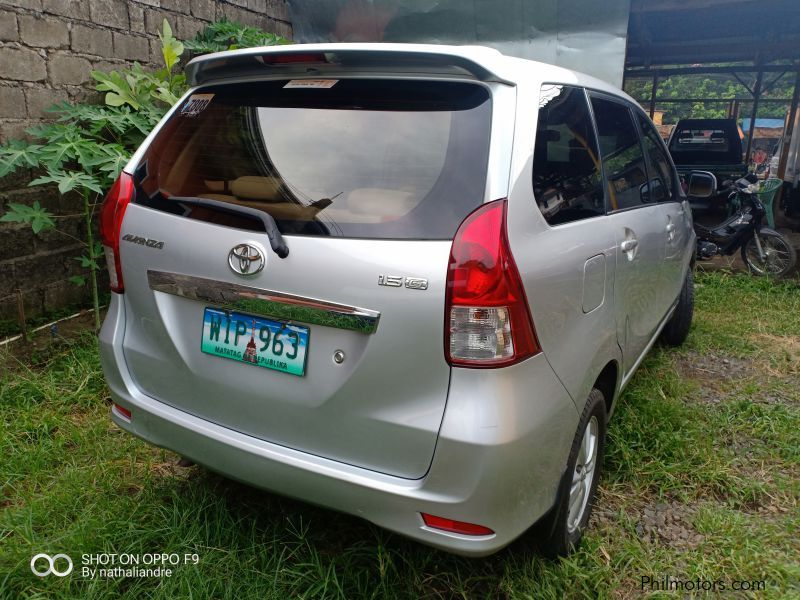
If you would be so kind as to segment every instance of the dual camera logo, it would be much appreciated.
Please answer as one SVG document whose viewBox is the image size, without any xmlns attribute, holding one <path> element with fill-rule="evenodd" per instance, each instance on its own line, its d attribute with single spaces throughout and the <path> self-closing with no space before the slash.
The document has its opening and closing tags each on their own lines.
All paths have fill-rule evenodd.
<svg viewBox="0 0 800 600">
<path fill-rule="evenodd" d="M 33 556 L 30 563 L 30 567 L 33 574 L 39 577 L 45 577 L 52 574 L 58 577 L 64 577 L 70 574 L 73 570 L 73 564 L 72 560 L 68 555 L 61 553 L 51 556 L 45 553 L 40 553 Z"/>
</svg>

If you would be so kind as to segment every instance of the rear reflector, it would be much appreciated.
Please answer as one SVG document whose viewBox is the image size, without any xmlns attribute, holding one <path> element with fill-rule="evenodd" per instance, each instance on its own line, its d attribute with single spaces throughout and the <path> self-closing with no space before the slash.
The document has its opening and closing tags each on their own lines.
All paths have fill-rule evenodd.
<svg viewBox="0 0 800 600">
<path fill-rule="evenodd" d="M 109 274 L 110 286 L 113 292 L 122 293 L 124 289 L 119 251 L 119 247 L 121 227 L 125 211 L 134 194 L 134 185 L 132 175 L 122 171 L 104 200 L 100 212 L 100 234 Z"/>
<path fill-rule="evenodd" d="M 461 224 L 453 240 L 447 273 L 445 354 L 449 365 L 486 368 L 512 365 L 540 352 L 521 279 L 509 247 L 506 229 L 507 200 L 503 199 L 483 205 L 471 213 Z"/>
<path fill-rule="evenodd" d="M 453 520 L 431 515 L 426 513 L 422 513 L 423 520 L 428 527 L 461 534 L 468 535 L 482 536 L 494 534 L 494 531 L 484 526 Z"/>
<path fill-rule="evenodd" d="M 133 420 L 132 419 L 132 415 L 131 411 L 123 407 L 118 404 L 114 403 L 112 406 L 114 411 L 118 413 L 118 415 L 124 418 L 129 421 Z"/>
</svg>

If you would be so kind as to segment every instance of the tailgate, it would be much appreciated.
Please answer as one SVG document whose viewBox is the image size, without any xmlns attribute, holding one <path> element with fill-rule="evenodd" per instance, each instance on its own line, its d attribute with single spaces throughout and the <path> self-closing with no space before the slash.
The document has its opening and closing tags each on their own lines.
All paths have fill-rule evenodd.
<svg viewBox="0 0 800 600">
<path fill-rule="evenodd" d="M 191 235 L 174 235 L 188 224 L 180 217 L 161 215 L 155 220 L 150 209 L 130 206 L 122 233 L 147 230 L 151 238 L 164 240 L 169 252 L 156 252 L 142 245 L 122 248 L 128 314 L 140 317 L 127 323 L 124 341 L 125 358 L 136 383 L 146 394 L 195 415 L 255 437 L 355 465 L 406 477 L 422 477 L 431 459 L 447 395 L 450 371 L 442 353 L 444 279 L 449 251 L 449 242 L 406 242 L 358 240 L 286 238 L 292 253 L 284 261 L 269 253 L 264 271 L 244 283 L 227 268 L 228 251 L 244 239 L 267 244 L 256 236 L 204 223 L 190 222 Z M 350 329 L 293 321 L 308 328 L 304 375 L 300 376 L 202 352 L 205 309 L 230 307 L 240 287 L 265 291 L 279 290 L 290 298 L 324 299 L 332 304 L 364 308 L 379 316 L 373 333 Z M 427 290 L 378 285 L 378 273 L 407 273 L 409 264 L 417 265 L 412 275 L 429 281 Z M 261 310 L 257 303 L 242 303 L 236 308 L 244 314 L 263 315 L 284 323 L 276 311 Z M 187 269 L 187 256 L 203 269 Z M 338 364 L 333 355 L 342 352 L 345 360 Z M 196 244 L 201 239 L 214 239 L 214 244 Z M 248 328 L 238 347 L 252 335 Z M 370 257 L 364 261 L 353 261 L 354 257 Z"/>
<path fill-rule="evenodd" d="M 151 397 L 197 416 L 263 440 L 357 466 L 407 478 L 422 478 L 430 465 L 447 398 L 450 370 L 443 353 L 445 281 L 451 240 L 462 219 L 485 199 L 491 116 L 491 96 L 483 85 L 459 82 L 355 79 L 301 85 L 284 80 L 209 87 L 194 94 L 167 120 L 132 172 L 136 192 L 122 223 L 119 252 L 128 320 L 122 345 L 127 365 L 138 386 Z M 264 218 L 273 219 L 290 253 L 284 258 L 272 250 Z M 262 220 L 248 218 L 256 209 Z"/>
</svg>

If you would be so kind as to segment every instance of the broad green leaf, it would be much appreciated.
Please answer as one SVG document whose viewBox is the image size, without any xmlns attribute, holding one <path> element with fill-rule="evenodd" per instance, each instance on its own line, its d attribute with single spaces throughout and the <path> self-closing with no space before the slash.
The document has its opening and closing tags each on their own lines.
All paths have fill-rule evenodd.
<svg viewBox="0 0 800 600">
<path fill-rule="evenodd" d="M 95 177 L 82 172 L 53 170 L 55 171 L 48 171 L 47 175 L 35 179 L 29 183 L 30 186 L 41 185 L 49 183 L 56 183 L 59 191 L 62 195 L 74 189 L 84 190 L 90 190 L 100 194 L 104 191 L 100 183 Z"/>
<path fill-rule="evenodd" d="M 162 25 L 162 32 L 158 33 L 162 48 L 162 54 L 167 71 L 171 71 L 174 66 L 178 61 L 180 56 L 184 50 L 184 45 L 173 36 L 171 27 L 165 18 Z"/>
<path fill-rule="evenodd" d="M 7 211 L 0 219 L 3 222 L 15 222 L 26 223 L 30 225 L 34 233 L 38 233 L 43 230 L 53 228 L 55 223 L 51 213 L 41 206 L 39 202 L 35 201 L 32 206 L 15 203 L 9 203 L 7 206 Z"/>
<path fill-rule="evenodd" d="M 85 256 L 75 257 L 73 259 L 81 263 L 82 268 L 100 269 L 98 265 L 92 258 Z"/>
<path fill-rule="evenodd" d="M 268 33 L 256 28 L 245 26 L 241 24 L 229 21 L 224 18 L 208 25 L 192 39 L 184 42 L 186 48 L 196 53 L 200 54 L 240 48 L 270 45 L 289 44 L 293 42 L 274 34 Z"/>
<path fill-rule="evenodd" d="M 105 101 L 108 105 L 116 107 L 124 105 L 128 101 L 134 108 L 138 108 L 138 104 L 125 99 L 122 95 L 114 92 L 108 92 L 105 97 Z"/>
<path fill-rule="evenodd" d="M 86 283 L 86 278 L 83 276 L 71 276 L 68 280 L 77 286 L 84 286 Z"/>
<path fill-rule="evenodd" d="M 35 144 L 31 144 L 20 140 L 11 140 L 7 145 L 0 147 L 0 177 L 3 177 L 21 167 L 34 167 L 38 165 L 40 161 L 40 152 L 43 146 Z"/>
<path fill-rule="evenodd" d="M 31 227 L 34 234 L 38 234 L 44 229 L 48 228 L 48 225 L 53 226 L 54 224 L 51 219 L 48 224 L 48 219 L 43 218 L 36 216 L 34 216 L 31 221 Z"/>
<path fill-rule="evenodd" d="M 29 222 L 31 218 L 31 207 L 15 203 L 9 203 L 7 206 L 7 212 L 0 217 L 0 221 L 5 222 Z"/>
<path fill-rule="evenodd" d="M 41 152 L 41 162 L 45 164 L 49 170 L 61 170 L 68 169 L 72 163 L 78 163 L 85 168 L 94 156 L 102 150 L 96 139 L 85 136 L 81 130 L 76 129 L 73 134 L 63 136 L 61 141 L 52 140 L 47 143 Z"/>
<path fill-rule="evenodd" d="M 95 87 L 99 91 L 107 91 L 105 98 L 106 103 L 112 106 L 120 106 L 124 104 L 129 104 L 135 109 L 139 109 L 141 104 L 134 88 L 130 83 L 130 74 L 123 75 L 116 71 L 112 71 L 107 74 L 99 71 L 91 71 L 92 77 L 100 83 Z"/>
<path fill-rule="evenodd" d="M 82 163 L 86 168 L 97 167 L 101 174 L 111 180 L 109 184 L 118 177 L 119 173 L 125 165 L 130 160 L 130 153 L 123 147 L 117 144 L 108 144 L 98 148 L 98 152 L 85 163 Z"/>
<path fill-rule="evenodd" d="M 179 100 L 179 96 L 175 94 L 167 87 L 162 86 L 162 87 L 157 88 L 156 97 L 164 102 L 169 105 L 171 105 L 175 103 Z"/>
<path fill-rule="evenodd" d="M 41 141 L 45 146 L 59 142 L 71 142 L 82 138 L 86 133 L 78 126 L 76 122 L 68 122 L 64 123 L 58 122 L 56 123 L 48 123 L 26 129 L 27 133 Z"/>
</svg>

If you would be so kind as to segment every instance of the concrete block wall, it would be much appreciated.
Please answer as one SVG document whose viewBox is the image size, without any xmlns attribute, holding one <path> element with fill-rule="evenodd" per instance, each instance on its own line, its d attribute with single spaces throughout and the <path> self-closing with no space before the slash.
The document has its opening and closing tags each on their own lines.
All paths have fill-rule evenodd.
<svg viewBox="0 0 800 600">
<path fill-rule="evenodd" d="M 292 29 L 286 0 L 0 0 L 0 143 L 24 137 L 27 128 L 47 121 L 52 116 L 44 110 L 53 104 L 66 100 L 79 102 L 103 100 L 90 75 L 92 69 L 108 71 L 132 65 L 135 60 L 148 67 L 160 68 L 162 64 L 158 32 L 165 17 L 177 38 L 190 39 L 207 24 L 223 17 L 291 38 Z M 15 319 L 17 314 L 16 290 L 21 290 L 27 316 L 34 317 L 69 305 L 86 301 L 90 292 L 69 282 L 68 278 L 82 271 L 73 257 L 83 252 L 79 243 L 55 232 L 33 235 L 29 227 L 0 222 L 0 320 Z M 25 170 L 0 180 L 0 214 L 4 213 L 9 202 L 29 204 L 36 200 L 61 216 L 58 227 L 82 239 L 83 229 L 81 216 L 75 216 L 81 209 L 80 198 L 60 197 L 55 188 L 27 187 L 33 174 Z"/>
</svg>

